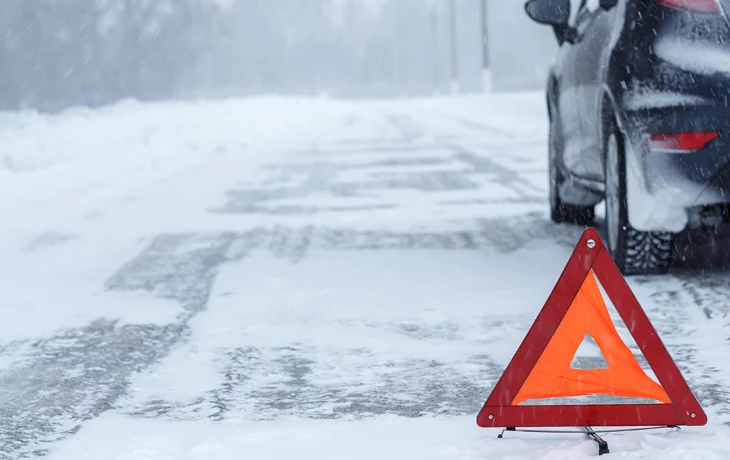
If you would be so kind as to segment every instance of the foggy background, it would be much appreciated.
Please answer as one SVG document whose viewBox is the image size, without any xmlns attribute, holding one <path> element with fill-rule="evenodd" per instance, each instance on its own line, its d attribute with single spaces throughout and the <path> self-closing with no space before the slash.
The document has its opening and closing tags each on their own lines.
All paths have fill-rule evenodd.
<svg viewBox="0 0 730 460">
<path fill-rule="evenodd" d="M 98 106 L 127 98 L 144 100 L 272 94 L 321 95 L 350 98 L 415 96 L 541 89 L 557 45 L 549 28 L 531 23 L 524 14 L 523 0 L 62 0 L 1 0 L 0 5 L 0 110 L 34 109 L 53 112 L 74 105 Z"/>
</svg>

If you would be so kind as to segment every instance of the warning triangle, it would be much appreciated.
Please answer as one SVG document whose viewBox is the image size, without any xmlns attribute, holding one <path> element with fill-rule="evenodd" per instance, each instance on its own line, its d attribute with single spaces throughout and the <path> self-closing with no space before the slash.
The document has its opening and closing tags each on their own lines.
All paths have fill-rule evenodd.
<svg viewBox="0 0 730 460">
<path fill-rule="evenodd" d="M 584 233 L 553 290 L 526 336 L 478 415 L 477 424 L 483 427 L 627 426 L 660 426 L 703 425 L 707 423 L 707 417 L 665 347 L 660 338 L 594 229 L 589 227 Z M 654 400 L 656 404 L 519 405 L 527 401 L 588 395 L 607 395 Z M 651 379 L 641 367 L 632 352 L 620 337 L 610 316 L 599 287 L 600 282 L 660 383 Z M 585 370 L 571 368 L 571 363 L 585 336 L 592 336 L 608 364 L 608 368 Z"/>
<path fill-rule="evenodd" d="M 577 294 L 560 324 L 512 403 L 518 404 L 528 400 L 549 398 L 583 396 L 598 394 L 651 399 L 670 404 L 669 398 L 664 390 L 645 373 L 629 348 L 621 339 L 611 319 L 592 270 L 583 282 Z M 582 370 L 572 369 L 570 365 L 578 348 L 587 334 L 591 334 L 608 364 L 608 369 L 590 370 Z"/>
</svg>

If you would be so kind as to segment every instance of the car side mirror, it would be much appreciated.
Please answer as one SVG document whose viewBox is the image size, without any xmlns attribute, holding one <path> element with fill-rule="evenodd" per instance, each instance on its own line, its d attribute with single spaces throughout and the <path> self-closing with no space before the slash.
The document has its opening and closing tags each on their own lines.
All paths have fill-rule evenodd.
<svg viewBox="0 0 730 460">
<path fill-rule="evenodd" d="M 567 26 L 570 16 L 570 12 L 571 4 L 570 0 L 529 0 L 525 5 L 525 10 L 528 16 L 534 21 L 541 24 L 545 24 L 555 26 Z"/>
</svg>

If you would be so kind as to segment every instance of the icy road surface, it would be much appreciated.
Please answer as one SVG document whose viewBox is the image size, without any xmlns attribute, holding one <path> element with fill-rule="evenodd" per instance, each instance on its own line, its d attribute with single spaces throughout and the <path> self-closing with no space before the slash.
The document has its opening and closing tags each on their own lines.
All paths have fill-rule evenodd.
<svg viewBox="0 0 730 460">
<path fill-rule="evenodd" d="M 550 292 L 583 229 L 551 224 L 547 215 L 546 122 L 542 93 L 433 100 L 346 103 L 323 100 L 261 99 L 196 103 L 145 104 L 127 103 L 99 110 L 76 109 L 60 115 L 0 114 L 1 317 L 0 326 L 0 459 L 31 458 L 42 455 L 54 460 L 303 459 L 510 459 L 589 458 L 597 455 L 596 445 L 579 435 L 508 434 L 506 440 L 476 426 L 475 416 Z M 711 418 L 707 428 L 606 435 L 613 453 L 622 458 L 729 458 L 730 312 L 730 279 L 724 271 L 682 271 L 668 277 L 631 278 L 631 285 Z"/>
</svg>

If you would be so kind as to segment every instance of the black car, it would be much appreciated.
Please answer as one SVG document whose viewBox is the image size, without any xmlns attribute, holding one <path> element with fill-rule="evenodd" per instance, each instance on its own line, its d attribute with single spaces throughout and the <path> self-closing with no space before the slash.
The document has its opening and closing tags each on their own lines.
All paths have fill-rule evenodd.
<svg viewBox="0 0 730 460">
<path fill-rule="evenodd" d="M 582 0 L 529 0 L 524 9 L 535 22 L 551 25 L 560 46 L 547 81 L 547 104 L 550 123 L 549 160 L 551 218 L 555 221 L 588 225 L 594 220 L 595 206 L 605 199 L 607 241 L 612 257 L 625 275 L 660 273 L 667 271 L 675 235 L 686 230 L 706 231 L 730 221 L 730 107 L 730 0 Z"/>
</svg>

